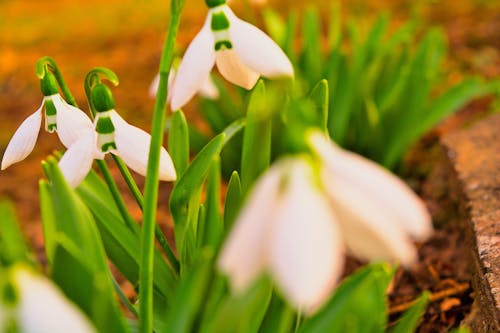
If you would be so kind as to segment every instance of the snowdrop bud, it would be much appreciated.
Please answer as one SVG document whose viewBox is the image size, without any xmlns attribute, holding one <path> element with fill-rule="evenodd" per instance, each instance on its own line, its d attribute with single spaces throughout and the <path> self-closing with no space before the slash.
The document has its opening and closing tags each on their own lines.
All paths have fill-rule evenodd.
<svg viewBox="0 0 500 333">
<path fill-rule="evenodd" d="M 58 93 L 58 85 L 57 81 L 55 77 L 51 72 L 47 72 L 44 76 L 40 81 L 41 90 L 44 96 L 50 96 Z"/>
<path fill-rule="evenodd" d="M 222 5 L 226 3 L 226 0 L 205 0 L 206 5 L 210 8 L 213 8 Z"/>
<path fill-rule="evenodd" d="M 110 90 L 105 84 L 99 83 L 92 89 L 91 94 L 91 99 L 92 103 L 98 112 L 103 112 L 112 110 L 115 106 L 115 103 L 112 94 Z"/>
</svg>

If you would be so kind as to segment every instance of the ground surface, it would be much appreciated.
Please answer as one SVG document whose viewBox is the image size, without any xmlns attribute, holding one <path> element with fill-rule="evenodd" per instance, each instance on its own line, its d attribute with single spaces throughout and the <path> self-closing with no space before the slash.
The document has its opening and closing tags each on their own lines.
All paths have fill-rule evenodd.
<svg viewBox="0 0 500 333">
<path fill-rule="evenodd" d="M 145 129 L 149 129 L 153 103 L 147 96 L 148 86 L 156 71 L 168 17 L 168 2 L 155 0 L 147 3 L 129 0 L 122 1 L 114 0 L 105 2 L 93 0 L 69 2 L 63 1 L 4 1 L 0 2 L 0 151 L 3 152 L 12 134 L 25 117 L 38 108 L 41 96 L 33 67 L 39 57 L 49 55 L 55 58 L 80 105 L 86 105 L 82 85 L 86 72 L 97 65 L 112 68 L 121 79 L 120 87 L 114 90 L 118 110 L 127 120 Z M 500 72 L 500 5 L 495 1 L 463 0 L 438 2 L 432 1 L 365 1 L 357 0 L 345 5 L 344 11 L 353 15 L 366 16 L 385 10 L 390 10 L 396 21 L 409 17 L 415 12 L 421 14 L 426 25 L 439 24 L 443 26 L 449 38 L 450 58 L 445 67 L 450 83 L 459 80 L 463 73 L 475 73 L 490 77 L 498 76 Z M 439 222 L 435 236 L 420 248 L 422 262 L 408 272 L 399 272 L 391 297 L 395 317 L 399 311 L 398 306 L 414 299 L 423 290 L 452 293 L 447 297 L 441 297 L 429 307 L 421 331 L 426 332 L 445 332 L 451 327 L 456 326 L 468 311 L 471 303 L 468 268 L 464 267 L 462 237 L 452 218 L 441 209 L 447 203 L 436 201 L 430 196 L 428 200 L 432 212 Z M 43 176 L 39 162 L 54 149 L 62 148 L 54 136 L 42 132 L 33 153 L 24 161 L 0 173 L 0 198 L 8 198 L 14 202 L 26 235 L 43 259 L 43 243 L 39 213 L 38 180 Z M 187 3 L 178 44 L 184 47 L 201 26 L 206 11 L 201 1 Z M 477 116 L 487 107 L 487 100 L 470 106 L 458 116 L 448 120 L 434 134 L 441 135 L 461 126 Z M 436 193 L 435 184 L 421 183 L 419 177 L 429 171 L 424 164 L 423 170 L 410 172 L 417 186 L 426 195 Z M 164 225 L 168 224 L 167 202 L 169 186 L 164 184 L 161 189 L 159 220 Z M 437 139 L 431 135 L 427 142 L 422 143 L 423 151 L 429 153 Z M 236 2 L 236 12 L 243 17 L 249 16 L 241 3 Z M 286 1 L 270 2 L 283 9 L 289 7 Z M 188 117 L 196 117 L 193 109 L 188 107 Z M 140 211 L 136 208 L 135 217 L 140 218 Z"/>
</svg>

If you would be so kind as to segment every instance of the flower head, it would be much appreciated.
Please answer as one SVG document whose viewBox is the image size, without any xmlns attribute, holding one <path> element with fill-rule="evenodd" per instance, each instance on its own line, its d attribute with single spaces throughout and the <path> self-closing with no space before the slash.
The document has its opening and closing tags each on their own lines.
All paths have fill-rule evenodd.
<svg viewBox="0 0 500 333">
<path fill-rule="evenodd" d="M 127 123 L 114 109 L 114 101 L 108 87 L 100 83 L 92 89 L 92 100 L 97 112 L 93 126 L 93 130 L 84 135 L 70 147 L 60 160 L 59 165 L 67 181 L 72 187 L 76 187 L 83 180 L 90 170 L 94 159 L 103 159 L 105 154 L 109 152 L 121 157 L 127 166 L 142 175 L 146 176 L 151 136 L 144 131 Z M 174 181 L 176 177 L 174 165 L 167 151 L 162 147 L 160 155 L 159 180 Z"/>
<path fill-rule="evenodd" d="M 220 270 L 228 275 L 233 288 L 236 292 L 244 290 L 253 280 L 265 271 L 269 271 L 284 293 L 295 307 L 310 312 L 322 303 L 329 294 L 340 276 L 343 265 L 343 247 L 334 215 L 325 197 L 314 183 L 313 171 L 308 161 L 298 158 L 289 158 L 276 163 L 256 184 L 251 196 L 239 216 L 231 233 L 222 250 L 218 263 Z"/>
<path fill-rule="evenodd" d="M 41 86 L 44 97 L 40 106 L 36 111 L 23 121 L 12 137 L 5 151 L 1 165 L 1 170 L 5 169 L 11 165 L 22 160 L 28 156 L 33 149 L 37 139 L 41 125 L 42 117 L 45 119 L 45 130 L 50 133 L 57 132 L 59 138 L 65 147 L 70 147 L 80 137 L 92 129 L 92 123 L 90 119 L 83 111 L 65 102 L 58 92 L 57 84 L 53 75 L 48 71 L 45 76 L 41 80 Z"/>
<path fill-rule="evenodd" d="M 247 89 L 251 89 L 257 81 L 260 75 L 271 78 L 280 77 L 293 77 L 293 67 L 286 55 L 272 39 L 256 27 L 238 18 L 226 4 L 224 0 L 206 0 L 207 4 L 210 8 L 204 24 L 201 30 L 190 44 L 179 67 L 178 72 L 172 87 L 171 108 L 177 110 L 187 103 L 206 81 L 212 68 L 216 64 L 219 71 L 228 81 Z"/>
<path fill-rule="evenodd" d="M 257 182 L 222 250 L 218 263 L 220 270 L 228 275 L 233 289 L 237 292 L 243 290 L 263 271 L 269 272 L 292 305 L 299 309 L 311 313 L 323 303 L 332 291 L 342 269 L 344 248 L 365 260 L 395 260 L 409 266 L 418 258 L 411 238 L 423 240 L 432 232 L 430 217 L 420 199 L 398 178 L 374 163 L 360 156 L 343 150 L 318 131 L 309 136 L 309 144 L 320 159 L 316 169 L 307 158 L 288 158 L 277 162 Z"/>
<path fill-rule="evenodd" d="M 10 280 L 1 287 L 9 289 L 9 299 L 0 299 L 0 332 L 9 331 L 8 327 L 12 328 L 11 324 L 20 332 L 26 333 L 47 332 L 61 333 L 65 332 L 84 333 L 96 332 L 90 321 L 85 316 L 77 307 L 66 299 L 61 291 L 54 286 L 50 281 L 32 272 L 30 269 L 22 267 L 14 267 L 10 273 Z"/>
</svg>

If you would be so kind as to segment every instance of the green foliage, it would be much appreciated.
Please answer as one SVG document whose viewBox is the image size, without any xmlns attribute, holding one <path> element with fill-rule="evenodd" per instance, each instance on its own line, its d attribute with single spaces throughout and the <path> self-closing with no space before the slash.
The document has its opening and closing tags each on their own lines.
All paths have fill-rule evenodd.
<svg viewBox="0 0 500 333">
<path fill-rule="evenodd" d="M 385 264 L 371 265 L 361 269 L 349 277 L 338 287 L 336 292 L 327 304 L 316 314 L 312 317 L 306 320 L 299 331 L 300 333 L 325 332 L 384 332 L 387 322 L 387 303 L 385 297 L 385 293 L 393 275 L 394 270 L 389 266 Z"/>
<path fill-rule="evenodd" d="M 437 27 L 423 32 L 416 20 L 405 23 L 396 29 L 392 27 L 389 15 L 380 15 L 367 31 L 360 20 L 350 20 L 343 26 L 339 6 L 333 4 L 328 21 L 330 26 L 324 27 L 318 13 L 312 9 L 306 11 L 299 21 L 294 13 L 285 20 L 277 13 L 268 8 L 264 12 L 263 17 L 267 30 L 292 60 L 295 70 L 296 91 L 287 93 L 293 100 L 304 95 L 301 91 L 311 91 L 310 99 L 321 113 L 327 106 L 327 111 L 318 127 L 324 130 L 325 124 L 331 137 L 342 146 L 368 157 L 390 169 L 397 169 L 406 151 L 422 136 L 447 116 L 457 111 L 476 98 L 500 92 L 499 80 L 486 82 L 481 77 L 466 77 L 454 85 L 447 83 L 446 74 L 442 66 L 447 57 L 447 47 L 444 33 Z M 231 94 L 219 83 L 221 97 L 218 101 L 201 100 L 200 109 L 210 128 L 216 133 L 240 115 L 238 106 L 248 97 L 240 88 L 236 94 Z M 226 156 L 230 161 L 223 160 L 223 165 L 230 165 L 239 171 L 234 150 L 232 156 Z M 273 148 L 272 156 L 276 157 L 289 151 Z M 287 118 L 288 107 L 282 105 L 281 116 Z M 323 96 L 323 86 L 318 92 L 320 85 L 326 85 L 328 96 Z M 242 186 L 246 189 L 246 177 L 242 171 Z M 292 44 L 297 39 L 302 42 L 298 48 Z M 270 109 L 272 104 L 268 96 L 266 108 Z M 228 178 L 232 169 L 224 173 Z"/>
<path fill-rule="evenodd" d="M 58 167 L 55 159 L 51 158 L 44 164 L 44 170 L 50 182 L 41 181 L 40 186 L 40 193 L 43 206 L 43 223 L 48 225 L 44 229 L 46 242 L 50 245 L 47 254 L 51 266 L 52 278 L 69 298 L 85 312 L 100 331 L 109 332 L 128 332 L 128 327 L 114 298 L 113 287 L 101 238 L 90 211 L 69 187 Z"/>
<path fill-rule="evenodd" d="M 14 213 L 14 209 L 11 203 L 6 201 L 0 201 L 0 266 L 8 266 L 18 262 L 31 263 L 31 261 L 28 255 L 28 249 Z"/>
<path fill-rule="evenodd" d="M 430 293 L 426 292 L 425 291 L 410 309 L 406 311 L 406 312 L 398 322 L 394 328 L 389 331 L 392 333 L 400 333 L 411 332 L 415 330 L 418 324 L 424 313 L 429 300 Z"/>
</svg>

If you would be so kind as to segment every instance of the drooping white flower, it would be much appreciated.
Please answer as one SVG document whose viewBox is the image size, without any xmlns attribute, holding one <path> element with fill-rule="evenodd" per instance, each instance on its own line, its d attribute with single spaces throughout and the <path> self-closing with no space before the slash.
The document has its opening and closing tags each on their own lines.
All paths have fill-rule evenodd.
<svg viewBox="0 0 500 333">
<path fill-rule="evenodd" d="M 309 137 L 310 146 L 319 156 L 323 166 L 321 178 L 326 192 L 338 218 L 340 228 L 347 247 L 354 255 L 367 260 L 396 260 L 407 266 L 411 265 L 417 258 L 416 250 L 410 239 L 423 240 L 432 233 L 432 222 L 428 212 L 420 198 L 400 179 L 376 163 L 361 156 L 342 149 L 320 132 L 312 132 Z"/>
<path fill-rule="evenodd" d="M 39 333 L 43 332 L 60 333 L 92 333 L 96 331 L 92 324 L 82 312 L 72 303 L 68 300 L 58 288 L 47 279 L 34 273 L 29 269 L 22 267 L 15 267 L 12 272 L 11 283 L 14 289 L 16 299 L 13 304 L 3 305 L 0 299 L 0 319 L 0 332 L 4 332 L 10 321 L 16 321 L 15 325 L 19 333 Z"/>
<path fill-rule="evenodd" d="M 80 136 L 92 129 L 92 123 L 89 117 L 81 110 L 65 102 L 58 92 L 43 98 L 41 106 L 36 111 L 23 121 L 12 137 L 4 153 L 1 165 L 1 170 L 5 169 L 11 165 L 24 159 L 30 154 L 34 147 L 38 136 L 42 121 L 42 116 L 45 120 L 45 130 L 51 133 L 57 132 L 59 138 L 65 147 L 70 147 Z"/>
<path fill-rule="evenodd" d="M 151 137 L 148 133 L 126 122 L 114 109 L 114 103 L 108 88 L 102 83 L 92 89 L 94 105 L 98 111 L 94 120 L 93 130 L 84 135 L 68 149 L 59 162 L 60 169 L 71 187 L 77 187 L 90 170 L 94 159 L 103 159 L 105 154 L 109 152 L 121 157 L 127 166 L 136 172 L 144 176 L 146 175 Z M 176 176 L 174 165 L 166 149 L 162 147 L 160 152 L 159 173 L 159 180 L 174 181 Z"/>
<path fill-rule="evenodd" d="M 326 199 L 314 184 L 311 166 L 305 160 L 288 158 L 274 165 L 257 182 L 251 196 L 236 221 L 235 225 L 223 247 L 218 263 L 219 269 L 228 275 L 234 291 L 239 292 L 247 288 L 252 281 L 266 270 L 271 274 L 284 294 L 296 308 L 311 312 L 319 306 L 331 292 L 340 276 L 343 266 L 343 249 L 339 231 L 332 211 Z"/>
<path fill-rule="evenodd" d="M 299 158 L 289 158 L 276 163 L 260 178 L 236 221 L 235 225 L 222 249 L 218 264 L 220 270 L 228 275 L 232 288 L 237 292 L 242 291 L 265 270 L 270 272 L 287 298 L 297 309 L 311 312 L 319 307 L 330 293 L 342 267 L 343 245 L 355 255 L 366 260 L 395 260 L 407 266 L 415 262 L 417 255 L 412 239 L 422 240 L 429 236 L 432 231 L 431 219 L 423 203 L 401 180 L 373 162 L 338 147 L 320 132 L 313 132 L 308 138 L 309 145 L 318 156 L 320 174 L 315 175 L 321 185 L 311 183 L 311 166 Z"/>
<path fill-rule="evenodd" d="M 219 98 L 219 91 L 215 84 L 210 76 L 208 76 L 205 82 L 201 86 L 197 92 L 201 96 L 210 99 L 215 99 Z M 157 74 L 153 80 L 149 88 L 149 96 L 154 99 L 156 96 L 159 84 L 159 74 Z M 176 74 L 176 70 L 172 67 L 169 73 L 168 80 L 167 85 L 168 83 L 168 90 L 167 101 L 171 101 L 171 90 L 174 79 Z"/>
<path fill-rule="evenodd" d="M 171 106 L 172 110 L 177 110 L 188 102 L 206 81 L 212 68 L 216 64 L 219 71 L 228 81 L 247 89 L 252 89 L 260 75 L 271 78 L 293 76 L 293 67 L 286 55 L 273 40 L 258 28 L 238 18 L 226 4 L 224 0 L 206 0 L 207 4 L 210 8 L 203 27 L 188 47 L 179 68 L 172 87 Z"/>
</svg>

